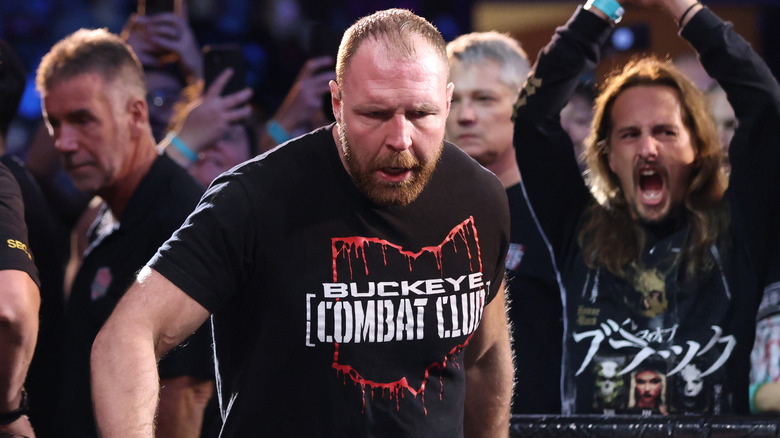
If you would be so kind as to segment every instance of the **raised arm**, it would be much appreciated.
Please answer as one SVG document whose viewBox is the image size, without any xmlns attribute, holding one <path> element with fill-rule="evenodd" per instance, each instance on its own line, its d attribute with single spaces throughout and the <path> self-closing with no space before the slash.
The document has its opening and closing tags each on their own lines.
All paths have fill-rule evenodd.
<svg viewBox="0 0 780 438">
<path fill-rule="evenodd" d="M 181 111 L 174 115 L 175 126 L 172 131 L 178 139 L 179 143 L 170 134 L 160 142 L 160 147 L 175 161 L 184 168 L 188 168 L 198 160 L 201 151 L 218 140 L 227 133 L 232 125 L 248 118 L 252 112 L 249 102 L 253 93 L 251 88 L 245 88 L 234 93 L 222 96 L 222 92 L 233 73 L 225 69 L 215 80 L 210 87 L 189 103 Z"/>
<path fill-rule="evenodd" d="M 705 69 L 725 90 L 738 118 L 745 118 L 765 110 L 765 106 L 772 107 L 772 111 L 777 113 L 780 102 L 780 86 L 766 64 L 745 39 L 735 32 L 731 24 L 723 21 L 699 2 L 694 0 L 623 0 L 627 3 L 656 8 L 666 13 L 680 28 L 680 35 L 687 40 L 697 52 Z"/>
<path fill-rule="evenodd" d="M 472 337 L 466 349 L 465 363 L 466 369 L 466 393 L 464 423 L 465 437 L 470 438 L 478 437 L 491 438 L 508 437 L 509 429 L 510 405 L 512 396 L 513 366 L 511 355 L 510 338 L 505 305 L 504 285 L 502 284 L 498 294 L 485 308 L 479 327 Z"/>
<path fill-rule="evenodd" d="M 739 211 L 740 215 L 734 215 L 734 227 L 742 232 L 740 237 L 755 257 L 758 274 L 763 280 L 772 252 L 776 250 L 771 244 L 776 240 L 766 236 L 778 235 L 777 217 L 780 212 L 780 205 L 776 202 L 780 194 L 780 174 L 776 171 L 780 163 L 780 85 L 762 58 L 757 54 L 746 40 L 736 33 L 731 23 L 724 22 L 707 8 L 695 5 L 686 16 L 680 33 L 698 52 L 702 65 L 724 90 L 736 116 L 737 126 L 728 150 L 731 172 L 727 195 L 733 211 Z M 686 0 L 655 0 L 664 5 L 673 5 Z M 671 6 L 664 7 L 671 12 Z"/>
<path fill-rule="evenodd" d="M 157 360 L 166 352 L 180 343 L 190 335 L 205 321 L 209 314 L 207 310 L 154 270 L 147 267 L 140 272 L 137 280 L 123 297 L 99 333 L 93 345 L 91 360 L 93 401 L 98 429 L 103 438 L 117 437 L 128 438 L 141 437 L 154 438 L 154 422 L 159 390 Z"/>
<path fill-rule="evenodd" d="M 592 70 L 598 62 L 602 45 L 611 31 L 611 26 L 605 15 L 594 6 L 588 10 L 578 9 L 566 24 L 558 29 L 549 44 L 541 50 L 533 69 L 518 100 L 516 108 L 514 143 L 518 163 L 529 199 L 544 231 L 550 240 L 556 256 L 560 255 L 564 242 L 573 241 L 572 237 L 565 234 L 576 228 L 570 221 L 576 220 L 591 198 L 580 173 L 571 139 L 562 127 L 559 114 L 573 94 L 581 77 Z"/>
<path fill-rule="evenodd" d="M 322 56 L 309 59 L 301 69 L 295 82 L 290 89 L 281 105 L 267 125 L 260 139 L 260 151 L 264 152 L 289 139 L 329 123 L 323 109 L 323 95 L 330 93 L 329 82 L 336 79 L 334 67 L 335 60 L 329 56 Z"/>
</svg>

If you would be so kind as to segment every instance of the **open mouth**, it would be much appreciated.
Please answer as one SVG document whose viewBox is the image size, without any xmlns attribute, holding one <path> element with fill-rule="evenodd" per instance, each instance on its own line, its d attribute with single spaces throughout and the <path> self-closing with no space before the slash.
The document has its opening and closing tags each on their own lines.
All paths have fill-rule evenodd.
<svg viewBox="0 0 780 438">
<path fill-rule="evenodd" d="M 411 173 L 411 169 L 406 168 L 402 167 L 383 167 L 379 169 L 379 170 L 385 180 L 392 183 L 396 183 L 405 181 Z"/>
<path fill-rule="evenodd" d="M 654 205 L 660 203 L 663 197 L 664 182 L 662 177 L 656 170 L 650 169 L 643 169 L 640 170 L 638 179 L 641 199 L 645 204 Z"/>
<path fill-rule="evenodd" d="M 387 174 L 393 176 L 400 175 L 408 171 L 409 169 L 404 168 L 400 167 L 384 167 L 386 168 L 382 168 L 382 171 Z"/>
</svg>

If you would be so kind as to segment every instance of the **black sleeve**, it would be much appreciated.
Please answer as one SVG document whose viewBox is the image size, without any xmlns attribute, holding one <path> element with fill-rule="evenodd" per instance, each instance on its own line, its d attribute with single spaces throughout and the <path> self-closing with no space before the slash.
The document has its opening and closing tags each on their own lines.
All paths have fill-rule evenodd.
<svg viewBox="0 0 780 438">
<path fill-rule="evenodd" d="M 591 197 L 579 170 L 572 142 L 560 123 L 560 112 L 571 97 L 581 76 L 593 69 L 598 62 L 602 45 L 611 32 L 609 23 L 588 11 L 579 8 L 566 25 L 558 28 L 550 43 L 541 50 L 531 75 L 519 97 L 515 113 L 514 143 L 518 162 L 529 199 L 552 246 L 556 257 L 560 256 L 567 242 L 574 242 L 578 219 Z"/>
<path fill-rule="evenodd" d="M 40 288 L 38 272 L 33 260 L 33 256 L 29 247 L 27 228 L 24 221 L 24 206 L 19 186 L 9 169 L 0 163 L 0 270 L 18 270 L 28 273 Z"/>
<path fill-rule="evenodd" d="M 774 240 L 768 236 L 777 236 L 777 218 L 780 213 L 780 174 L 777 170 L 780 165 L 780 86 L 766 64 L 744 39 L 737 34 L 730 23 L 724 22 L 707 8 L 702 8 L 686 25 L 681 34 L 696 50 L 705 69 L 723 88 L 735 112 L 738 124 L 728 152 L 732 167 L 726 200 L 731 204 L 732 220 L 740 238 L 749 246 L 756 257 L 760 275 L 766 268 Z"/>
<path fill-rule="evenodd" d="M 214 182 L 204 195 L 199 204 L 185 222 L 158 251 L 148 264 L 212 313 L 222 306 L 241 287 L 250 271 L 254 239 L 255 221 L 259 218 L 253 211 L 244 185 L 231 177 L 224 176 Z"/>
</svg>

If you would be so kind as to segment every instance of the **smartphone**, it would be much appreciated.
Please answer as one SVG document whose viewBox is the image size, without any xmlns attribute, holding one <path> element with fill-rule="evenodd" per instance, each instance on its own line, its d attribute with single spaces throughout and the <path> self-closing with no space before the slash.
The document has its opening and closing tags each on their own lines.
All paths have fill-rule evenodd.
<svg viewBox="0 0 780 438">
<path fill-rule="evenodd" d="M 183 8 L 182 7 L 182 0 L 138 0 L 138 6 L 137 13 L 140 15 L 152 15 L 162 13 L 171 12 L 177 15 L 182 15 Z"/>
<path fill-rule="evenodd" d="M 221 93 L 223 95 L 231 94 L 246 88 L 246 63 L 240 46 L 236 44 L 226 44 L 224 45 L 211 45 L 203 47 L 204 73 L 204 83 L 206 91 L 217 77 L 228 67 L 232 68 L 233 74 Z"/>
</svg>

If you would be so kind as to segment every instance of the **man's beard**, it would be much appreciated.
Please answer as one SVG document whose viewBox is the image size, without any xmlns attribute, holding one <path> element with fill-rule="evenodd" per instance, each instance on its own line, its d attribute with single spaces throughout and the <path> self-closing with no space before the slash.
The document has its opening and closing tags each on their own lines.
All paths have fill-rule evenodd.
<svg viewBox="0 0 780 438">
<path fill-rule="evenodd" d="M 339 136 L 346 163 L 353 182 L 359 190 L 375 203 L 382 205 L 405 206 L 417 199 L 429 180 L 434 171 L 443 148 L 443 141 L 432 157 L 420 160 L 412 155 L 408 150 L 392 153 L 381 157 L 367 163 L 360 163 L 351 148 L 352 146 L 348 138 L 346 125 L 342 122 L 339 128 Z M 412 170 L 409 176 L 406 180 L 399 182 L 390 182 L 382 180 L 375 174 L 377 170 L 383 168 L 400 168 Z"/>
</svg>

